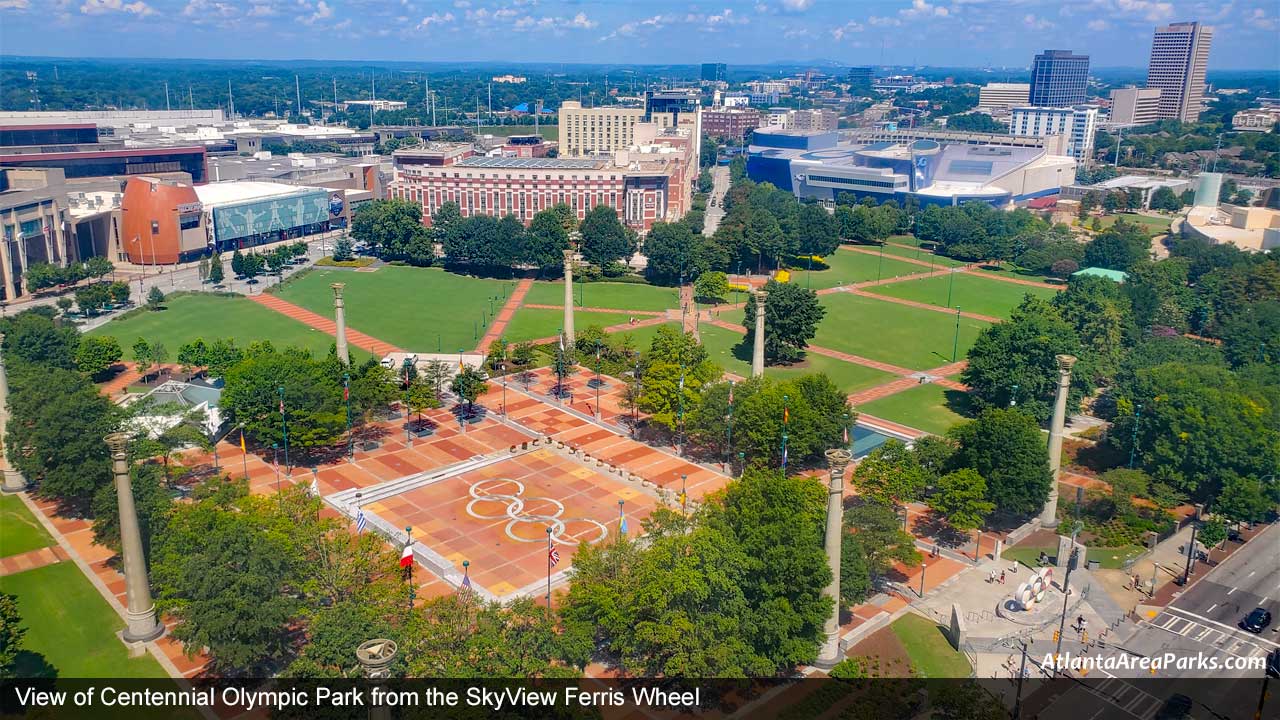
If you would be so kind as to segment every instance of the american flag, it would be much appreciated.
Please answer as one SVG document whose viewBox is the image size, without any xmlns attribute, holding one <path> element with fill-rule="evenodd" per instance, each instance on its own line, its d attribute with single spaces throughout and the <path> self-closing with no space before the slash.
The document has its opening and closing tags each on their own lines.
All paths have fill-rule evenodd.
<svg viewBox="0 0 1280 720">
<path fill-rule="evenodd" d="M 285 406 L 284 402 L 283 397 L 280 399 L 279 406 L 279 411 L 282 415 L 285 414 Z"/>
<path fill-rule="evenodd" d="M 362 509 L 358 511 L 356 522 L 356 528 L 358 534 L 362 533 L 366 528 L 368 521 Z"/>
<path fill-rule="evenodd" d="M 343 395 L 343 400 L 348 402 L 349 398 L 349 385 L 344 384 Z"/>
<path fill-rule="evenodd" d="M 469 576 L 469 574 L 465 575 L 464 574 L 464 578 L 461 583 L 461 587 L 470 590 L 472 586 Z"/>
<path fill-rule="evenodd" d="M 843 429 L 843 440 L 844 444 L 849 444 L 849 430 L 846 425 Z"/>
<path fill-rule="evenodd" d="M 554 544 L 550 544 L 548 552 L 548 559 L 551 566 L 554 566 L 558 564 L 560 560 L 558 550 Z"/>
</svg>

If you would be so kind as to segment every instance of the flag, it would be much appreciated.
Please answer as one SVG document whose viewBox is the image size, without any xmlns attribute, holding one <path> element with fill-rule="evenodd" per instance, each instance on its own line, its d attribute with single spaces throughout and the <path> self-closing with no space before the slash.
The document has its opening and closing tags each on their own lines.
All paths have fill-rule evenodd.
<svg viewBox="0 0 1280 720">
<path fill-rule="evenodd" d="M 240 437 L 240 446 L 243 454 L 247 452 L 244 434 L 243 430 L 241 430 Z"/>
<path fill-rule="evenodd" d="M 788 453 L 786 445 L 784 444 L 782 451 L 781 465 L 784 470 L 787 464 Z"/>
<path fill-rule="evenodd" d="M 356 523 L 357 534 L 361 534 L 366 528 L 368 520 L 362 509 L 357 512 Z"/>
<path fill-rule="evenodd" d="M 783 420 L 784 424 L 789 423 L 789 408 L 784 406 Z"/>
<path fill-rule="evenodd" d="M 558 550 L 554 544 L 550 544 L 548 552 L 548 558 L 550 566 L 554 566 L 558 564 L 560 560 Z"/>
<path fill-rule="evenodd" d="M 731 406 L 734 404 L 734 382 L 730 380 L 729 384 L 728 397 L 728 405 Z"/>
<path fill-rule="evenodd" d="M 344 384 L 343 393 L 343 398 L 344 402 L 349 401 L 350 397 L 349 386 Z"/>
<path fill-rule="evenodd" d="M 681 375 L 679 379 L 679 390 L 683 391 L 685 383 L 685 379 L 684 375 Z"/>
<path fill-rule="evenodd" d="M 628 531 L 628 522 L 624 514 L 621 519 L 620 524 L 619 530 L 622 535 L 626 535 Z"/>
<path fill-rule="evenodd" d="M 469 576 L 469 574 L 465 575 L 464 574 L 464 578 L 461 583 L 461 587 L 467 590 L 471 590 L 472 586 Z"/>
<path fill-rule="evenodd" d="M 564 336 L 562 332 L 558 337 L 559 351 L 563 352 L 565 348 L 564 343 Z"/>
<path fill-rule="evenodd" d="M 678 496 L 679 501 L 682 508 L 683 508 L 687 505 L 687 501 L 688 497 L 686 492 L 682 491 Z"/>
<path fill-rule="evenodd" d="M 462 357 L 460 355 L 459 362 L 459 372 L 460 374 L 465 372 L 465 369 Z"/>
<path fill-rule="evenodd" d="M 320 490 L 318 484 L 318 479 L 313 477 L 309 490 L 310 494 L 315 497 L 320 497 Z"/>
<path fill-rule="evenodd" d="M 282 396 L 279 403 L 279 411 L 283 416 L 285 413 L 285 406 L 284 401 Z"/>
<path fill-rule="evenodd" d="M 409 568 L 413 562 L 412 543 L 408 543 L 404 546 L 399 564 L 401 568 Z"/>
<path fill-rule="evenodd" d="M 849 430 L 846 425 L 843 429 L 843 443 L 848 445 L 849 441 Z"/>
</svg>

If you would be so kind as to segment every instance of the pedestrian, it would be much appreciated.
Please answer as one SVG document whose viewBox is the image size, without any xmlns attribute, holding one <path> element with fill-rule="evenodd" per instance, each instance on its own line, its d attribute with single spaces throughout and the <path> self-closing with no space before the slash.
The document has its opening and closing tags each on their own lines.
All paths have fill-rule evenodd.
<svg viewBox="0 0 1280 720">
<path fill-rule="evenodd" d="M 1001 585 L 1005 584 L 1006 577 L 1004 571 L 1001 571 L 1000 577 L 999 581 Z"/>
<path fill-rule="evenodd" d="M 1078 631 L 1083 631 L 1085 621 L 1082 615 L 1077 617 L 1077 623 L 1076 623 Z"/>
</svg>

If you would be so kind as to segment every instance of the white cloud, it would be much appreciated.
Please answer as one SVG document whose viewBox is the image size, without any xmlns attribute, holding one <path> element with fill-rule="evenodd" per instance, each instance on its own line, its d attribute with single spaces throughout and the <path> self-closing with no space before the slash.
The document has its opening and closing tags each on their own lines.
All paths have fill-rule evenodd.
<svg viewBox="0 0 1280 720">
<path fill-rule="evenodd" d="M 455 0 L 452 7 L 462 9 L 468 8 L 471 6 L 471 2 L 468 0 Z"/>
<path fill-rule="evenodd" d="M 1044 18 L 1040 18 L 1033 14 L 1026 14 L 1023 19 L 1024 25 L 1031 30 L 1042 31 L 1054 27 L 1054 23 Z"/>
<path fill-rule="evenodd" d="M 311 14 L 300 18 L 302 23 L 308 25 L 312 25 L 319 21 L 327 19 L 333 16 L 333 10 L 324 0 L 320 0 L 313 6 L 306 0 L 299 0 L 298 4 L 304 12 L 310 12 Z"/>
<path fill-rule="evenodd" d="M 0 9 L 9 9 L 24 10 L 29 8 L 30 4 L 29 0 L 0 0 Z"/>
<path fill-rule="evenodd" d="M 279 14 L 275 7 L 264 3 L 253 3 L 248 13 L 249 17 L 272 17 Z"/>
<path fill-rule="evenodd" d="M 845 25 L 837 27 L 830 31 L 834 40 L 839 41 L 849 34 L 862 32 L 864 28 L 862 25 L 854 21 L 848 21 Z"/>
<path fill-rule="evenodd" d="M 228 3 L 211 0 L 189 0 L 182 12 L 183 16 L 196 18 L 196 21 L 213 18 L 228 18 L 238 14 L 238 8 Z"/>
<path fill-rule="evenodd" d="M 1087 27 L 1090 31 L 1100 32 L 1108 30 L 1111 26 L 1106 20 L 1100 19 L 1096 19 L 1088 22 Z"/>
<path fill-rule="evenodd" d="M 870 16 L 867 20 L 868 24 L 879 27 L 896 26 L 900 26 L 901 22 L 899 19 L 891 17 Z"/>
<path fill-rule="evenodd" d="M 904 9 L 899 12 L 900 15 L 907 18 L 919 18 L 935 16 L 938 17 L 945 17 L 949 15 L 948 8 L 938 5 L 933 5 L 925 0 L 913 0 L 910 8 Z"/>
<path fill-rule="evenodd" d="M 1131 15 L 1139 16 L 1149 22 L 1158 22 L 1170 19 L 1174 13 L 1173 3 L 1165 2 L 1154 2 L 1150 0 L 1116 0 L 1116 9 L 1120 12 Z"/>
<path fill-rule="evenodd" d="M 585 14 L 586 13 L 578 12 L 568 23 L 568 27 L 575 29 L 592 29 L 598 26 L 598 22 L 589 19 Z"/>
<path fill-rule="evenodd" d="M 428 16 L 424 17 L 417 27 L 421 30 L 427 29 L 432 25 L 439 25 L 450 24 L 455 21 L 455 16 L 450 12 L 440 13 L 436 12 Z"/>
<path fill-rule="evenodd" d="M 81 14 L 94 15 L 100 15 L 112 13 L 119 13 L 130 14 L 143 17 L 155 14 L 155 10 L 141 0 L 127 4 L 120 0 L 86 0 L 80 8 Z"/>
<path fill-rule="evenodd" d="M 813 5 L 813 0 L 781 0 L 781 3 L 784 9 L 791 12 L 803 12 Z"/>
<path fill-rule="evenodd" d="M 720 13 L 706 16 L 706 23 L 708 27 L 714 29 L 722 26 L 747 24 L 750 21 L 745 17 L 735 15 L 731 9 L 726 8 Z"/>
</svg>

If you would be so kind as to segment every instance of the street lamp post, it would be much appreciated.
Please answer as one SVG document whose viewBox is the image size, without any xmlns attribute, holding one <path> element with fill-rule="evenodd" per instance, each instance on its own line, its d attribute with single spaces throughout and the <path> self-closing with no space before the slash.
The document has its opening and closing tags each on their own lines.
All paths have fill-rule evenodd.
<svg viewBox="0 0 1280 720">
<path fill-rule="evenodd" d="M 1187 550 L 1187 559 L 1182 579 L 1180 585 L 1184 586 L 1188 583 L 1190 574 L 1194 567 L 1195 553 L 1195 547 L 1197 532 L 1200 526 L 1200 521 L 1203 505 L 1195 504 L 1195 515 L 1192 524 L 1192 532 L 1189 544 Z"/>
<path fill-rule="evenodd" d="M 1071 537 L 1069 557 L 1063 579 L 1062 588 L 1064 599 L 1054 657 L 1055 657 L 1054 673 L 1059 672 L 1059 663 L 1056 662 L 1061 652 L 1062 639 L 1065 631 L 1065 623 L 1070 597 L 1070 587 L 1069 582 L 1072 571 L 1078 561 L 1079 554 L 1076 545 L 1076 537 L 1083 527 L 1082 522 L 1076 521 L 1073 526 Z"/>
<path fill-rule="evenodd" d="M 354 440 L 352 424 L 352 416 L 350 396 L 350 374 L 345 372 L 343 376 L 344 394 L 344 399 L 346 406 L 346 412 L 348 436 L 348 454 L 349 460 L 354 460 Z"/>
<path fill-rule="evenodd" d="M 291 468 L 289 454 L 289 446 L 287 430 L 286 414 L 286 410 L 284 402 L 285 388 L 281 385 L 278 390 L 280 401 L 280 408 L 286 468 L 286 472 L 291 475 Z"/>
<path fill-rule="evenodd" d="M 923 599 L 925 594 L 925 579 L 927 564 L 928 563 L 922 562 L 921 567 L 920 590 L 920 598 Z"/>
<path fill-rule="evenodd" d="M 1141 411 L 1143 406 L 1139 404 L 1135 406 L 1134 425 L 1131 438 L 1131 447 L 1128 464 L 1128 468 L 1132 469 L 1134 465 L 1137 441 L 1137 437 L 1139 428 Z"/>
<path fill-rule="evenodd" d="M 279 443 L 272 443 L 273 453 L 273 463 L 278 495 L 281 491 L 279 465 Z"/>
<path fill-rule="evenodd" d="M 958 335 L 960 327 L 961 311 L 960 307 L 956 306 L 956 314 L 955 329 L 953 343 L 952 363 L 956 362 L 958 357 Z"/>
</svg>

